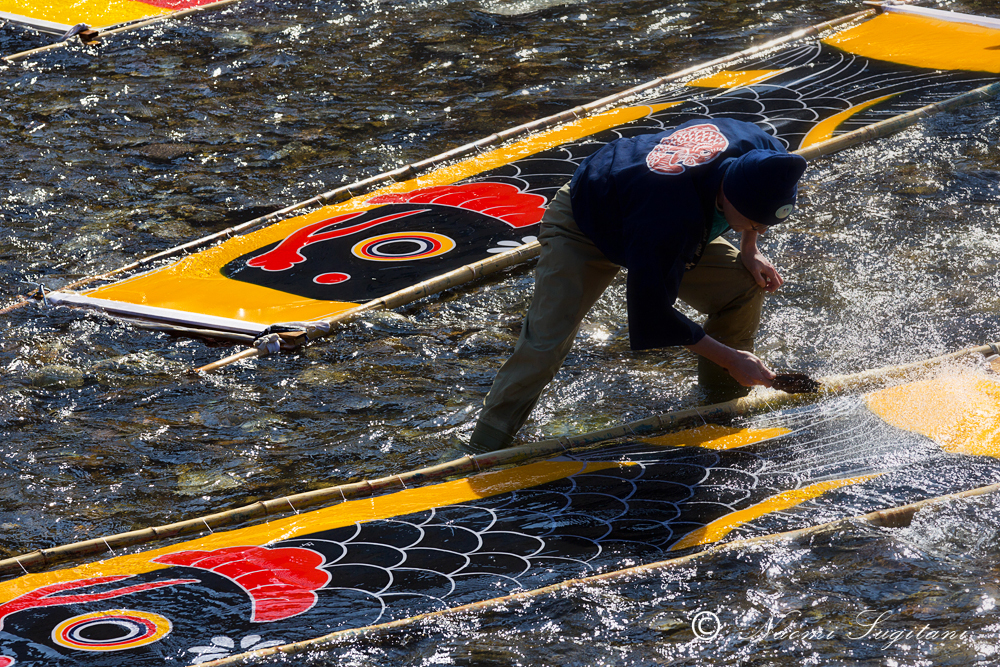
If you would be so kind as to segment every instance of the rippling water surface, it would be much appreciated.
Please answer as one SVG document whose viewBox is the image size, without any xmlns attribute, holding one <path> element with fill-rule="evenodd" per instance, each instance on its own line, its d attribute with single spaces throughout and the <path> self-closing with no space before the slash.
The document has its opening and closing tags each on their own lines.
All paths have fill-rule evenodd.
<svg viewBox="0 0 1000 667">
<path fill-rule="evenodd" d="M 33 282 L 57 287 L 323 192 L 801 27 L 857 10 L 853 2 L 690 0 L 676 3 L 515 1 L 329 2 L 245 0 L 234 7 L 138 31 L 93 49 L 75 46 L 0 68 L 0 305 L 11 302 Z M 411 469 L 429 462 L 471 430 L 477 406 L 514 341 L 532 289 L 530 267 L 388 313 L 373 314 L 297 354 L 246 362 L 202 379 L 184 373 L 231 350 L 124 326 L 100 315 L 31 306 L 0 318 L 0 556 L 183 519 L 273 496 Z M 996 501 L 986 499 L 937 509 L 906 529 L 855 528 L 815 543 L 769 546 L 607 585 L 587 587 L 341 647 L 314 657 L 316 664 L 606 665 L 685 664 L 966 664 L 998 661 Z M 758 351 L 770 365 L 825 375 L 908 361 L 1000 338 L 1000 102 L 994 101 L 924 121 L 901 134 L 813 162 L 806 174 L 798 217 L 761 243 L 788 281 L 768 302 Z M 628 350 L 623 283 L 616 283 L 590 316 L 574 351 L 522 434 L 527 439 L 588 430 L 699 402 L 692 357 L 682 351 L 633 354 Z M 853 639 L 865 609 L 888 613 L 880 627 L 917 632 L 926 623 L 969 633 L 961 639 Z M 722 629 L 712 642 L 694 639 L 689 619 L 701 609 L 716 613 Z M 41 43 L 30 33 L 4 28 L 0 52 L 12 53 Z M 807 638 L 765 630 L 772 615 L 814 630 Z M 939 7 L 998 16 L 992 1 L 935 3 Z"/>
</svg>

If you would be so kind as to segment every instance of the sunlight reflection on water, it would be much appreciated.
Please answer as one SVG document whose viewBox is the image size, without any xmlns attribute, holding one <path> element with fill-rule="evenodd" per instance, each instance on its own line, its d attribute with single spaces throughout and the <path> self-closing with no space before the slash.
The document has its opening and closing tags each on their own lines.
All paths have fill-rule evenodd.
<svg viewBox="0 0 1000 667">
<path fill-rule="evenodd" d="M 789 30 L 854 11 L 854 3 L 771 0 L 755 4 L 695 0 L 666 7 L 643 2 L 284 2 L 252 2 L 116 38 L 98 50 L 75 47 L 0 69 L 5 92 L 0 114 L 0 302 L 8 303 L 32 281 L 52 286 L 103 271 L 315 194 L 592 99 Z M 126 326 L 96 314 L 30 308 L 1 319 L 0 518 L 2 556 L 199 515 L 291 492 L 420 467 L 470 431 L 478 404 L 516 339 L 532 283 L 531 270 L 525 268 L 388 313 L 373 314 L 299 353 L 238 365 L 206 379 L 184 373 L 230 350 Z M 887 649 L 844 641 L 726 639 L 725 650 L 691 640 L 689 614 L 705 606 L 742 632 L 758 627 L 770 613 L 791 613 L 843 634 L 863 608 L 892 610 L 900 628 L 926 621 L 976 630 L 978 643 L 911 643 L 893 655 L 904 665 L 949 655 L 959 665 L 996 652 L 994 540 L 950 541 L 948 534 L 992 535 L 993 500 L 940 511 L 912 528 L 886 531 L 858 527 L 821 544 L 767 547 L 609 586 L 556 594 L 537 601 L 429 625 L 408 637 L 374 641 L 317 658 L 316 664 L 762 664 L 881 662 Z M 814 162 L 807 173 L 800 215 L 762 243 L 789 281 L 768 303 L 758 349 L 771 366 L 824 375 L 904 362 L 1000 338 L 1000 204 L 1000 105 L 995 101 L 931 119 L 894 137 Z M 522 434 L 526 440 L 599 428 L 697 402 L 693 359 L 682 352 L 629 352 L 621 275 L 592 313 L 577 346 Z M 5 29 L 0 44 L 5 54 L 32 46 L 30 35 Z M 996 13 L 988 2 L 969 2 L 959 9 Z"/>
</svg>

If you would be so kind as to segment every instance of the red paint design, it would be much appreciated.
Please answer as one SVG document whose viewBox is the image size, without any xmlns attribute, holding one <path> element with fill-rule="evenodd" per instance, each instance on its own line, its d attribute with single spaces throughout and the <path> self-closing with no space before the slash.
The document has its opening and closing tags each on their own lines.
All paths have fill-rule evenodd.
<svg viewBox="0 0 1000 667">
<path fill-rule="evenodd" d="M 139 0 L 144 4 L 155 6 L 161 8 L 173 10 L 181 10 L 211 4 L 220 0 Z"/>
<path fill-rule="evenodd" d="M 540 221 L 547 201 L 542 196 L 522 192 L 512 185 L 501 183 L 473 183 L 461 185 L 438 186 L 407 193 L 376 196 L 366 202 L 370 204 L 391 204 L 395 203 L 426 204 L 454 207 L 477 212 L 496 218 L 516 228 L 532 225 Z M 269 271 L 285 271 L 307 260 L 301 251 L 312 244 L 356 234 L 378 225 L 425 212 L 432 209 L 419 209 L 382 216 L 376 219 L 346 227 L 339 227 L 359 216 L 364 212 L 345 214 L 308 225 L 292 233 L 271 250 L 248 260 L 247 265 Z"/>
<path fill-rule="evenodd" d="M 330 582 L 331 574 L 319 568 L 325 564 L 325 558 L 313 550 L 295 547 L 271 549 L 260 547 L 230 547 L 211 551 L 184 551 L 155 558 L 155 562 L 205 569 L 232 580 L 250 595 L 253 605 L 252 622 L 268 622 L 281 620 L 306 612 L 317 603 L 316 591 Z"/>
<path fill-rule="evenodd" d="M 15 659 L 5 656 L 0 656 L 0 667 L 10 667 L 16 663 Z"/>
<path fill-rule="evenodd" d="M 351 226 L 323 232 L 326 228 L 345 223 L 363 214 L 363 212 L 346 214 L 311 224 L 298 230 L 287 237 L 275 248 L 248 261 L 247 265 L 269 271 L 285 271 L 307 260 L 300 251 L 304 248 L 315 243 L 350 235 L 366 230 L 374 226 L 423 212 L 428 209 L 422 209 L 384 216 L 377 219 Z"/>
<path fill-rule="evenodd" d="M 647 155 L 646 162 L 649 169 L 657 173 L 672 175 L 683 173 L 686 168 L 709 162 L 729 146 L 728 139 L 712 124 L 700 124 L 678 130 L 666 137 Z"/>
<path fill-rule="evenodd" d="M 65 591 L 75 590 L 132 578 L 133 575 L 116 575 L 64 582 L 41 587 L 0 605 L 0 629 L 3 629 L 3 621 L 6 616 L 26 609 L 101 601 L 147 590 L 189 583 L 198 583 L 197 579 L 175 579 L 137 584 L 98 593 L 81 593 L 65 595 L 57 595 Z"/>
<path fill-rule="evenodd" d="M 321 274 L 314 278 L 314 282 L 327 285 L 338 284 L 349 280 L 351 276 L 348 274 L 336 272 L 329 273 Z"/>
<path fill-rule="evenodd" d="M 435 186 L 407 193 L 383 195 L 372 198 L 367 202 L 378 204 L 401 203 L 430 204 L 455 207 L 477 212 L 499 219 L 516 228 L 533 225 L 540 221 L 545 211 L 546 199 L 540 195 L 521 192 L 517 187 L 508 184 L 483 182 L 458 185 Z"/>
</svg>

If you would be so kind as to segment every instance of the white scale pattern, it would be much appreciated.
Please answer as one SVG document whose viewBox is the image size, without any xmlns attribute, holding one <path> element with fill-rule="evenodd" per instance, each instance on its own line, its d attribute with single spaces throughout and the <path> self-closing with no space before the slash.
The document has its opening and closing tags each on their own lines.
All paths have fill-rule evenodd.
<svg viewBox="0 0 1000 667">
<path fill-rule="evenodd" d="M 800 47 L 743 63 L 745 69 L 788 70 L 758 84 L 726 90 L 692 88 L 681 85 L 671 85 L 636 102 L 649 105 L 676 102 L 683 104 L 575 143 L 567 144 L 471 179 L 507 182 L 526 192 L 540 194 L 549 199 L 565 183 L 582 160 L 606 142 L 619 137 L 665 131 L 687 120 L 725 116 L 755 123 L 773 135 L 790 150 L 797 148 L 816 123 L 860 104 L 891 94 L 895 97 L 848 119 L 837 132 L 842 133 L 942 100 L 985 83 L 990 77 L 961 72 L 902 70 L 811 42 Z"/>
<path fill-rule="evenodd" d="M 734 450 L 718 451 L 695 447 L 663 447 L 636 441 L 618 442 L 570 458 L 581 461 L 627 461 L 633 464 L 580 475 L 462 505 L 442 507 L 408 516 L 356 525 L 274 545 L 307 547 L 325 554 L 332 581 L 320 594 L 323 600 L 344 595 L 351 603 L 335 604 L 350 611 L 335 618 L 327 611 L 322 615 L 331 628 L 364 625 L 540 586 L 621 566 L 624 560 L 639 562 L 666 558 L 670 546 L 687 533 L 719 517 L 754 504 L 774 494 L 820 481 L 909 468 L 946 457 L 930 440 L 892 428 L 867 411 L 859 398 L 831 401 L 817 407 L 786 411 L 749 423 L 759 429 L 776 423 L 792 429 L 792 433 Z M 751 525 L 733 536 L 755 532 Z M 837 507 L 823 509 L 838 514 Z"/>
</svg>

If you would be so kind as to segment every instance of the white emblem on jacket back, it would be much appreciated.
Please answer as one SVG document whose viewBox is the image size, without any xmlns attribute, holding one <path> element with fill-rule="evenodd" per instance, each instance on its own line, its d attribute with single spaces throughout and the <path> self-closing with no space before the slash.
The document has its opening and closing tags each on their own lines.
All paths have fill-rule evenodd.
<svg viewBox="0 0 1000 667">
<path fill-rule="evenodd" d="M 728 139 L 712 124 L 698 124 L 681 129 L 662 139 L 646 157 L 647 166 L 654 172 L 670 175 L 683 173 L 686 168 L 709 162 L 729 146 Z"/>
</svg>

